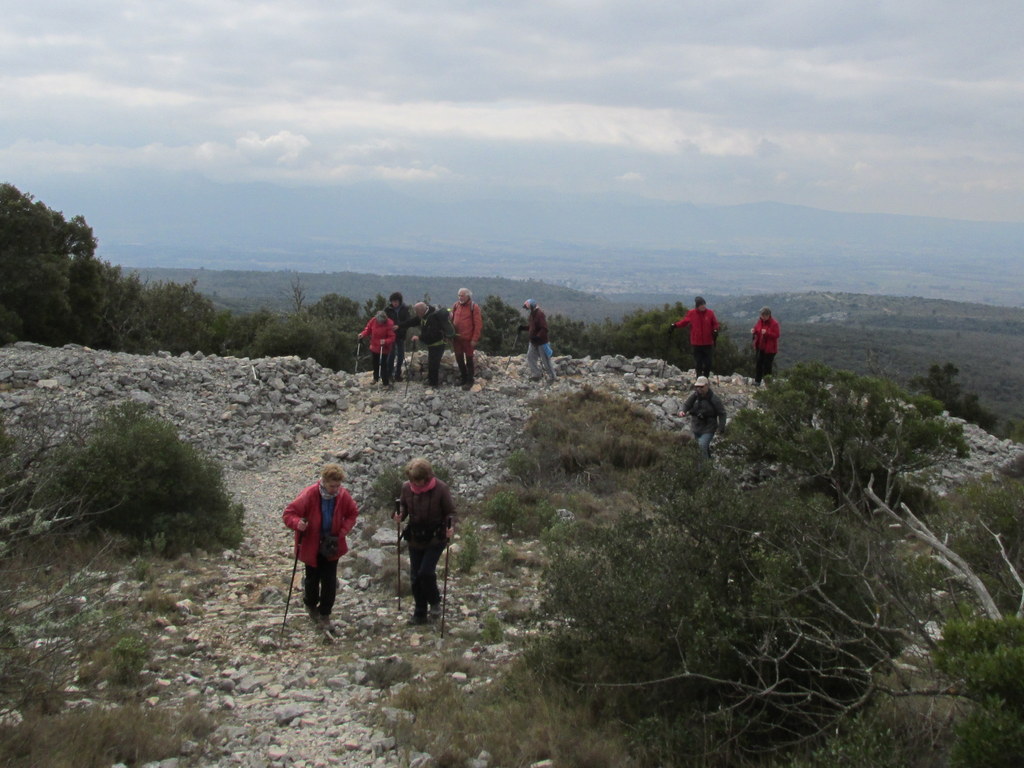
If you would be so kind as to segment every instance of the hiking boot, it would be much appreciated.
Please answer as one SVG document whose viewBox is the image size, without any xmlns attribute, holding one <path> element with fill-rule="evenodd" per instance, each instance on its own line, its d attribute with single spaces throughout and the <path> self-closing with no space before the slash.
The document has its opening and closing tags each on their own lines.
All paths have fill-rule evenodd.
<svg viewBox="0 0 1024 768">
<path fill-rule="evenodd" d="M 403 381 L 403 378 L 401 374 L 399 374 L 394 377 L 393 381 L 397 383 Z"/>
<path fill-rule="evenodd" d="M 442 612 L 442 608 L 441 604 L 435 604 L 430 606 L 428 613 L 429 620 L 437 620 L 441 618 Z"/>
<path fill-rule="evenodd" d="M 420 626 L 425 625 L 430 623 L 428 616 L 424 614 L 418 614 L 414 613 L 408 621 L 407 624 L 411 626 Z"/>
<path fill-rule="evenodd" d="M 306 611 L 311 621 L 316 625 L 319 621 L 319 617 L 320 615 L 318 611 L 315 607 L 306 606 Z"/>
</svg>

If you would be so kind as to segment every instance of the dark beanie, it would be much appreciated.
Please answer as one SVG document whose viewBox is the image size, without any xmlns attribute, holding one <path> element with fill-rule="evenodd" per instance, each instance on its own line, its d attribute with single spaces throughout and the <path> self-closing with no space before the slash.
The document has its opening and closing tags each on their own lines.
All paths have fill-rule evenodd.
<svg viewBox="0 0 1024 768">
<path fill-rule="evenodd" d="M 389 298 L 389 302 L 398 300 L 400 303 L 403 301 L 403 297 L 401 293 L 396 291 L 391 294 Z"/>
<path fill-rule="evenodd" d="M 694 302 L 695 307 L 706 305 L 705 299 L 701 296 L 696 296 Z"/>
</svg>

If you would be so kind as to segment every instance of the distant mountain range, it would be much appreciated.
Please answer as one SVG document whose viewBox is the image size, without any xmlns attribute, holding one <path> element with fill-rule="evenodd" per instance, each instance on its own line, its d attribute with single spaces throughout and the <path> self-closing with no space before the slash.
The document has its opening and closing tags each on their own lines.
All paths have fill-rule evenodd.
<svg viewBox="0 0 1024 768">
<path fill-rule="evenodd" d="M 631 197 L 574 199 L 429 197 L 406 194 L 382 185 L 291 189 L 259 184 L 220 186 L 207 181 L 187 180 L 173 185 L 154 185 L 148 193 L 113 186 L 102 195 L 91 194 L 89 210 L 65 212 L 84 215 L 100 239 L 100 258 L 127 266 L 323 272 L 368 272 L 380 274 L 492 276 L 538 280 L 599 293 L 741 295 L 750 293 L 825 290 L 948 298 L 1014 306 L 1024 304 L 1024 223 L 974 222 L 909 216 L 840 213 L 774 203 L 722 206 L 674 203 Z"/>
</svg>

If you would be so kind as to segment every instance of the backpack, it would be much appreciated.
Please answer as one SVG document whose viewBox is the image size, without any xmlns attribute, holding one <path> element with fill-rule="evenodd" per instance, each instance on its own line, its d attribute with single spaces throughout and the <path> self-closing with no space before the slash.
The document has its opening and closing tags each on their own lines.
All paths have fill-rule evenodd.
<svg viewBox="0 0 1024 768">
<path fill-rule="evenodd" d="M 424 344 L 430 345 L 439 343 L 454 337 L 455 330 L 450 318 L 450 313 L 447 308 L 435 307 L 424 317 L 424 327 L 420 337 Z"/>
</svg>

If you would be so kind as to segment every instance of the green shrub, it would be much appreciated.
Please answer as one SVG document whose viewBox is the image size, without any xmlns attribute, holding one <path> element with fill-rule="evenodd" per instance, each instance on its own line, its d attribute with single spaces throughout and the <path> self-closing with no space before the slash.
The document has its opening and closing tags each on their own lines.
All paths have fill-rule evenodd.
<svg viewBox="0 0 1024 768">
<path fill-rule="evenodd" d="M 565 477 L 612 488 L 616 487 L 620 476 L 631 471 L 653 466 L 679 437 L 658 429 L 651 414 L 644 409 L 618 396 L 585 386 L 571 394 L 544 400 L 527 424 L 526 431 L 532 439 L 531 449 L 534 461 L 544 477 Z M 526 465 L 526 460 L 517 460 L 520 465 Z"/>
<path fill-rule="evenodd" d="M 1020 512 L 1024 507 L 1024 482 L 1006 479 L 1001 481 L 984 480 L 968 484 L 943 501 L 932 527 L 947 536 L 949 546 L 968 562 L 1004 613 L 1015 612 L 1020 599 L 1020 588 L 1007 565 L 1007 559 L 1018 573 L 1024 571 L 1024 521 Z M 945 587 L 953 592 L 964 587 L 957 580 L 950 580 Z"/>
<path fill-rule="evenodd" d="M 962 768 L 1008 768 L 1019 765 L 1024 751 L 1024 618 L 1008 617 L 1001 620 L 984 619 L 951 621 L 945 627 L 935 658 L 938 668 L 950 676 L 962 680 L 963 692 L 976 703 L 976 707 L 965 721 L 957 727 L 957 741 L 953 750 L 953 764 Z"/>
<path fill-rule="evenodd" d="M 808 486 L 830 494 L 837 502 L 862 509 L 871 507 L 863 491 L 874 476 L 876 491 L 890 504 L 897 507 L 910 472 L 926 470 L 952 457 L 967 455 L 961 427 L 941 418 L 941 404 L 927 396 L 912 396 L 890 381 L 831 369 L 821 363 L 802 363 L 782 373 L 770 387 L 759 390 L 756 395 L 759 408 L 738 412 L 730 422 L 730 443 L 743 452 L 748 460 L 777 463 Z"/>
<path fill-rule="evenodd" d="M 455 565 L 456 570 L 462 573 L 469 573 L 477 565 L 480 555 L 480 548 L 477 530 L 475 525 L 470 522 L 459 527 L 458 546 L 456 550 Z"/>
<path fill-rule="evenodd" d="M 115 643 L 111 650 L 112 667 L 111 676 L 114 682 L 124 685 L 131 685 L 136 683 L 149 655 L 149 648 L 146 642 L 139 636 L 133 634 L 123 636 Z"/>
<path fill-rule="evenodd" d="M 485 643 L 492 644 L 500 643 L 504 637 L 504 631 L 502 627 L 500 619 L 493 613 L 488 613 L 484 619 L 481 638 Z"/>
<path fill-rule="evenodd" d="M 526 451 L 520 449 L 512 452 L 506 460 L 506 466 L 510 475 L 523 484 L 526 485 L 536 481 L 540 474 L 540 464 L 534 456 Z"/>
<path fill-rule="evenodd" d="M 81 498 L 83 505 L 83 522 L 90 522 L 101 528 L 123 534 L 140 543 L 155 543 L 164 554 L 173 554 L 197 547 L 236 546 L 242 537 L 242 506 L 232 502 L 225 488 L 219 465 L 179 438 L 170 424 L 147 414 L 141 405 L 129 403 L 111 409 L 105 413 L 84 444 L 59 450 L 49 465 L 49 471 L 54 479 L 53 493 L 62 499 Z"/>
<path fill-rule="evenodd" d="M 495 522 L 500 532 L 509 535 L 539 536 L 553 524 L 556 518 L 556 510 L 544 493 L 535 488 L 505 488 L 497 491 L 483 502 L 482 509 L 484 516 Z"/>
<path fill-rule="evenodd" d="M 387 467 L 380 471 L 372 483 L 368 499 L 369 506 L 374 510 L 379 510 L 391 514 L 394 509 L 394 501 L 400 496 L 402 485 L 405 479 L 403 467 Z"/>
<path fill-rule="evenodd" d="M 782 484 L 742 492 L 717 473 L 695 478 L 676 471 L 675 462 L 667 462 L 660 474 L 649 476 L 649 493 L 641 513 L 623 516 L 615 525 L 574 525 L 571 536 L 552 539 L 550 565 L 545 574 L 544 607 L 558 629 L 531 653 L 538 666 L 578 686 L 592 686 L 609 715 L 637 725 L 652 717 L 661 724 L 664 755 L 698 750 L 726 763 L 744 752 L 781 749 L 833 726 L 870 695 L 874 669 L 902 647 L 903 605 L 879 597 L 877 571 L 898 566 L 884 555 L 883 528 L 864 535 L 859 522 L 833 514 L 824 498 L 800 499 Z"/>
</svg>

